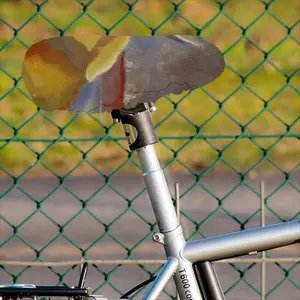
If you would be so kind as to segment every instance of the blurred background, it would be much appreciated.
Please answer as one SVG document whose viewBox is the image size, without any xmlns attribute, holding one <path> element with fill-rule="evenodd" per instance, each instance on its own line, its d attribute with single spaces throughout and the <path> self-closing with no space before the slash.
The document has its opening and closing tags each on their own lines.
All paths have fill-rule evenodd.
<svg viewBox="0 0 300 300">
<path fill-rule="evenodd" d="M 265 181 L 266 224 L 298 219 L 300 215 L 299 185 L 300 139 L 300 119 L 299 74 L 300 56 L 298 42 L 300 35 L 299 20 L 300 2 L 296 0 L 219 0 L 187 0 L 183 1 L 151 0 L 70 1 L 62 0 L 37 1 L 31 0 L 1 0 L 0 5 L 0 260 L 18 260 L 41 261 L 45 260 L 98 259 L 163 259 L 163 252 L 151 244 L 151 234 L 155 227 L 155 222 L 145 190 L 136 155 L 129 152 L 121 126 L 113 123 L 109 114 L 95 115 L 80 115 L 62 112 L 49 113 L 38 109 L 32 101 L 22 79 L 22 62 L 27 49 L 34 43 L 46 38 L 63 35 L 154 35 L 177 34 L 198 35 L 216 45 L 224 54 L 227 68 L 218 79 L 203 88 L 162 98 L 157 103 L 157 111 L 152 114 L 160 141 L 157 145 L 158 154 L 166 172 L 171 191 L 174 197 L 173 184 L 180 181 L 182 219 L 187 237 L 191 239 L 260 226 L 260 181 Z M 94 266 L 89 284 L 99 292 L 112 292 L 116 297 L 157 270 L 157 266 L 139 265 L 132 267 L 111 265 L 104 267 Z M 260 299 L 260 264 L 229 264 L 218 266 L 221 282 L 229 299 Z M 30 281 L 40 284 L 72 284 L 78 275 L 78 266 L 63 269 L 47 268 L 12 267 L 0 264 L 0 280 L 5 283 Z M 267 299 L 281 299 L 288 294 L 290 300 L 300 298 L 300 264 L 268 264 Z M 269 256 L 299 257 L 299 247 L 293 246 L 284 250 L 267 252 Z M 175 295 L 172 283 L 161 299 L 168 299 Z"/>
</svg>

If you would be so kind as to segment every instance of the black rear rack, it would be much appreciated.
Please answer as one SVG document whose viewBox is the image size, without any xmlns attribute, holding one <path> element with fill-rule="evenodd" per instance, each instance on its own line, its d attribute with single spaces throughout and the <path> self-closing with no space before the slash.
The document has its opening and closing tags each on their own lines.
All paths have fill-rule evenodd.
<svg viewBox="0 0 300 300">
<path fill-rule="evenodd" d="M 40 297 L 45 296 L 51 297 L 52 296 L 59 297 L 63 297 L 74 298 L 75 300 L 79 300 L 87 297 L 92 294 L 92 289 L 84 287 L 88 269 L 88 264 L 86 261 L 83 265 L 77 287 L 50 286 L 38 286 L 27 284 L 23 284 L 25 285 L 19 284 L 15 285 L 13 284 L 0 286 L 0 299 L 2 296 L 3 300 L 13 299 L 32 298 L 40 296 Z"/>
</svg>

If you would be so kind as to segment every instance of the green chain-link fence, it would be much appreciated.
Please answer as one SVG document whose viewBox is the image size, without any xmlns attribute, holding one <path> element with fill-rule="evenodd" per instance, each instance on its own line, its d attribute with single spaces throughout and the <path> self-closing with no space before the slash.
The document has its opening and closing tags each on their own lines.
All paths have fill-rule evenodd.
<svg viewBox="0 0 300 300">
<path fill-rule="evenodd" d="M 0 234 L 0 261 L 7 260 L 41 262 L 49 260 L 95 259 L 116 258 L 125 259 L 152 258 L 160 258 L 147 251 L 148 242 L 155 227 L 154 217 L 150 214 L 144 187 L 136 175 L 123 175 L 139 172 L 137 158 L 129 152 L 120 127 L 111 123 L 110 116 L 81 116 L 63 113 L 44 113 L 32 103 L 22 80 L 21 65 L 26 50 L 35 42 L 51 36 L 84 34 L 121 35 L 189 34 L 201 36 L 217 45 L 224 52 L 227 68 L 221 77 L 206 87 L 177 96 L 171 95 L 160 100 L 153 115 L 160 140 L 158 152 L 168 174 L 183 174 L 182 215 L 189 240 L 223 232 L 222 228 L 212 230 L 217 219 L 231 230 L 241 230 L 256 225 L 260 213 L 257 182 L 265 174 L 270 174 L 280 181 L 272 181 L 265 202 L 269 223 L 299 219 L 299 179 L 297 171 L 299 164 L 300 103 L 297 87 L 299 83 L 298 67 L 300 63 L 297 39 L 300 35 L 298 16 L 299 3 L 295 0 L 244 1 L 240 0 L 141 1 L 51 1 L 0 1 Z M 35 268 L 28 266 L 10 266 L 4 263 L 0 268 L 0 282 L 36 282 L 46 284 L 70 284 L 70 274 L 78 273 L 78 266 L 72 265 L 64 268 L 48 267 L 46 273 L 30 272 Z M 290 300 L 300 292 L 299 263 L 284 263 L 276 262 L 270 268 L 273 277 L 267 287 L 266 299 L 283 299 L 280 289 L 288 288 Z M 257 270 L 257 263 L 240 264 L 231 263 L 223 270 L 226 274 L 235 273 L 236 279 L 231 281 L 221 276 L 226 295 L 232 299 L 241 284 L 243 293 L 248 293 L 248 299 L 259 299 L 261 291 L 250 275 Z M 124 292 L 113 277 L 130 278 L 130 271 L 123 272 L 121 264 L 110 267 L 94 264 L 91 273 L 95 281 L 94 288 L 97 293 L 113 292 L 116 296 Z M 143 279 L 158 270 L 146 264 L 139 264 L 132 271 Z M 190 197 L 201 189 L 202 209 L 189 211 Z M 246 217 L 239 215 L 236 208 L 251 205 L 250 212 Z M 226 188 L 220 183 L 214 186 L 212 174 L 223 179 Z M 163 299 L 175 296 L 173 291 L 166 289 Z M 104 194 L 107 201 L 99 211 L 96 204 L 102 201 Z M 89 227 L 96 228 L 97 236 L 89 236 Z M 293 248 L 292 253 L 299 257 L 299 248 Z M 85 175 L 73 183 L 72 176 Z M 73 231 L 87 239 L 79 241 Z M 245 204 L 242 200 L 248 192 L 250 197 Z M 57 213 L 61 208 L 64 218 Z M 112 245 L 105 253 L 106 245 Z M 267 257 L 277 253 L 268 252 Z M 60 208 L 53 214 L 54 207 Z M 44 282 L 40 274 L 45 274 Z"/>
</svg>

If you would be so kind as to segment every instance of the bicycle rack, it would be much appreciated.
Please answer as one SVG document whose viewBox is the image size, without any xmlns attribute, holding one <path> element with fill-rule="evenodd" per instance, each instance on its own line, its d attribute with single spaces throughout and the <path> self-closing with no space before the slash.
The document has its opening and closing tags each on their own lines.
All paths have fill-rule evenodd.
<svg viewBox="0 0 300 300">
<path fill-rule="evenodd" d="M 0 285 L 0 300 L 13 300 L 25 298 L 31 298 L 37 300 L 37 297 L 66 297 L 71 300 L 81 300 L 88 297 L 91 297 L 99 300 L 106 299 L 101 296 L 92 295 L 92 289 L 84 287 L 87 275 L 88 268 L 88 264 L 89 263 L 85 262 L 82 267 L 77 287 L 50 286 L 36 286 L 33 284 L 16 284 Z"/>
</svg>

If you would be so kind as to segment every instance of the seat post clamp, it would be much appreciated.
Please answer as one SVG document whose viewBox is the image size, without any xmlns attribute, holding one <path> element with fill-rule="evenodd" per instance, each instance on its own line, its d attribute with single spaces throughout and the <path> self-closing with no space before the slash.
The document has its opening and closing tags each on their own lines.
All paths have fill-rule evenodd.
<svg viewBox="0 0 300 300">
<path fill-rule="evenodd" d="M 125 109 L 121 110 L 113 110 L 111 114 L 114 122 L 120 121 L 122 124 L 124 129 L 125 135 L 127 138 L 130 150 L 134 151 L 138 149 L 158 142 L 158 139 L 156 134 L 155 129 L 151 116 L 150 112 L 155 111 L 155 105 L 146 103 L 140 103 L 136 108 L 128 110 Z"/>
</svg>

